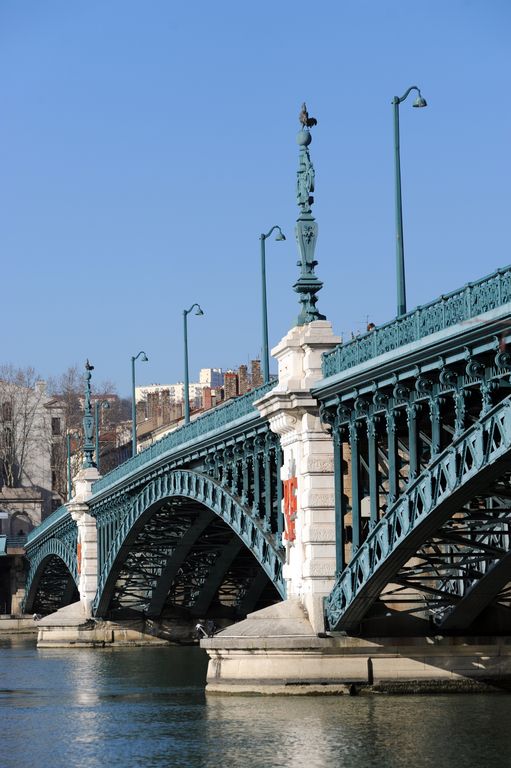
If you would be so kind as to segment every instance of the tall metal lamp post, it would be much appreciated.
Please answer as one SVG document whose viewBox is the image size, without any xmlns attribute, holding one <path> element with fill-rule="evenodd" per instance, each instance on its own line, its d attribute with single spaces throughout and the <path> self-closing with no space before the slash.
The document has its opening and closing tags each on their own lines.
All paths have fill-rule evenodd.
<svg viewBox="0 0 511 768">
<path fill-rule="evenodd" d="M 110 407 L 109 402 L 106 400 L 100 401 L 96 400 L 94 405 L 95 417 L 95 451 L 96 467 L 99 473 L 100 467 L 100 456 L 99 427 L 99 412 L 100 408 L 105 409 L 109 409 Z"/>
<path fill-rule="evenodd" d="M 403 229 L 402 204 L 401 183 L 400 154 L 399 113 L 399 105 L 407 98 L 411 91 L 416 91 L 418 95 L 412 106 L 418 108 L 426 107 L 427 103 L 421 94 L 420 89 L 416 86 L 412 86 L 400 97 L 394 96 L 392 103 L 394 107 L 394 143 L 395 165 L 396 221 L 396 259 L 397 281 L 397 317 L 406 314 L 406 294 L 405 279 Z"/>
<path fill-rule="evenodd" d="M 190 421 L 189 385 L 188 351 L 187 319 L 188 314 L 190 314 L 195 307 L 196 310 L 194 314 L 198 316 L 205 315 L 199 304 L 195 303 L 187 310 L 183 310 L 183 322 L 184 344 L 184 421 L 187 425 Z"/>
<path fill-rule="evenodd" d="M 136 456 L 137 452 L 137 438 L 136 409 L 135 375 L 135 363 L 138 358 L 140 358 L 142 362 L 148 362 L 148 357 L 144 351 L 140 351 L 137 355 L 131 357 L 132 375 L 132 457 Z"/>
<path fill-rule="evenodd" d="M 286 239 L 279 225 L 274 225 L 267 234 L 260 234 L 261 273 L 262 297 L 262 325 L 263 345 L 262 354 L 263 372 L 264 384 L 270 381 L 269 363 L 268 326 L 267 307 L 266 272 L 266 265 L 265 242 L 268 237 L 270 237 L 274 230 L 278 231 L 275 241 L 285 241 Z"/>
<path fill-rule="evenodd" d="M 72 496 L 72 487 L 71 464 L 71 443 L 72 439 L 78 437 L 78 433 L 69 433 L 69 431 L 66 435 L 67 466 L 67 500 L 69 501 Z"/>
</svg>

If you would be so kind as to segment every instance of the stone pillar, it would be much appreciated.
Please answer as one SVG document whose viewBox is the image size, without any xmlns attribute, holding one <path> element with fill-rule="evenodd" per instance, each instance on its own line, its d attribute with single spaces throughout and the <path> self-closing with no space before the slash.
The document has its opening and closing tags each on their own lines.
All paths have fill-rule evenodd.
<svg viewBox="0 0 511 768">
<path fill-rule="evenodd" d="M 98 575 L 98 561 L 96 520 L 89 513 L 88 500 L 92 494 L 92 483 L 99 479 L 100 475 L 95 467 L 81 469 L 75 479 L 74 484 L 76 492 L 74 496 L 67 506 L 72 518 L 76 522 L 78 530 L 77 547 L 78 571 L 79 578 L 78 585 L 80 600 L 84 606 L 87 616 L 91 616 L 92 603 L 96 595 Z"/>
<path fill-rule="evenodd" d="M 329 321 L 319 320 L 292 329 L 271 352 L 277 360 L 279 369 L 278 384 L 273 390 L 255 404 L 263 417 L 268 419 L 271 430 L 280 436 L 283 455 L 282 479 L 284 483 L 293 481 L 289 488 L 296 496 L 291 521 L 288 510 L 284 540 L 286 548 L 286 563 L 284 569 L 288 598 L 299 598 L 307 612 L 311 625 L 317 633 L 324 630 L 323 598 L 331 591 L 335 574 L 336 557 L 335 543 L 334 478 L 332 438 L 320 422 L 318 404 L 309 391 L 322 378 L 321 356 L 339 343 L 340 339 L 334 335 Z M 286 492 L 283 507 L 285 512 Z"/>
</svg>

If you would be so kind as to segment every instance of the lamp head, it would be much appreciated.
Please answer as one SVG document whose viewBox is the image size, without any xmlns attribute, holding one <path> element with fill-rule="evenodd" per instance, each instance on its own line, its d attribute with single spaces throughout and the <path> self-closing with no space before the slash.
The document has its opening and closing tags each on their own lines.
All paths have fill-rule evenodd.
<svg viewBox="0 0 511 768">
<path fill-rule="evenodd" d="M 140 358 L 141 362 L 148 362 L 149 360 L 145 352 L 142 352 L 141 356 Z"/>
<path fill-rule="evenodd" d="M 102 401 L 101 406 L 104 409 L 109 409 L 110 407 L 110 406 L 109 402 L 105 400 L 106 401 Z"/>
<path fill-rule="evenodd" d="M 285 241 L 286 239 L 285 235 L 279 230 L 275 238 L 276 241 Z"/>
<path fill-rule="evenodd" d="M 422 108 L 427 106 L 427 103 L 425 99 L 424 99 L 419 91 L 418 97 L 414 101 L 412 106 L 416 108 Z"/>
<path fill-rule="evenodd" d="M 204 315 L 204 313 L 200 306 L 198 305 L 195 312 L 195 315 L 198 316 Z"/>
</svg>

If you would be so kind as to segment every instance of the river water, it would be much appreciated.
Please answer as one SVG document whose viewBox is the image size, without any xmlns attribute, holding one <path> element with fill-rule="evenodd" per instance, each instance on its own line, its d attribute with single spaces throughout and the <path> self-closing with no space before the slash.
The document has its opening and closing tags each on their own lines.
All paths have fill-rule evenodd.
<svg viewBox="0 0 511 768">
<path fill-rule="evenodd" d="M 349 768 L 482 768 L 511 768 L 511 698 L 505 694 L 423 696 L 293 697 L 205 696 L 206 655 L 197 648 L 143 648 L 108 650 L 36 650 L 35 640 L 0 639 L 0 768 L 158 768 L 168 766 L 174 768 L 328 768 L 338 766 Z"/>
</svg>

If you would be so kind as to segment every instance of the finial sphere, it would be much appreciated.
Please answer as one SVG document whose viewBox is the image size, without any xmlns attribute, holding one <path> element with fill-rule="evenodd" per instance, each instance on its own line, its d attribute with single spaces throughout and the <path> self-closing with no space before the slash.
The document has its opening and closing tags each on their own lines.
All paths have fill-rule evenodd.
<svg viewBox="0 0 511 768">
<path fill-rule="evenodd" d="M 309 146 L 312 140 L 312 137 L 310 131 L 306 129 L 298 131 L 297 137 L 297 141 L 298 145 L 303 146 Z"/>
</svg>

